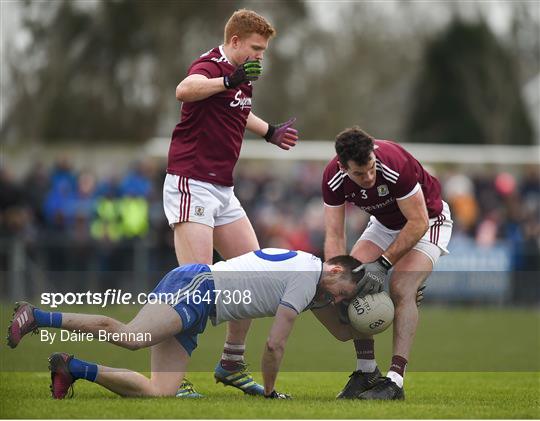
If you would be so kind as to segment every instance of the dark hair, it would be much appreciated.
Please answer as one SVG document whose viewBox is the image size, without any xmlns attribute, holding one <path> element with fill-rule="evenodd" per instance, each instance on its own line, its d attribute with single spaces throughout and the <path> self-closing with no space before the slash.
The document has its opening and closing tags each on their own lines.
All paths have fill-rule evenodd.
<svg viewBox="0 0 540 421">
<path fill-rule="evenodd" d="M 337 265 L 342 266 L 345 270 L 345 276 L 352 274 L 352 281 L 356 284 L 363 276 L 364 272 L 363 270 L 358 272 L 353 272 L 353 270 L 359 267 L 362 263 L 357 259 L 349 255 L 340 255 L 332 258 L 326 261 L 327 264 Z"/>
<path fill-rule="evenodd" d="M 374 138 L 362 130 L 357 126 L 354 127 L 346 129 L 336 136 L 335 147 L 340 163 L 347 169 L 349 160 L 352 161 L 361 166 L 366 165 L 369 161 L 371 152 L 374 150 Z"/>
</svg>

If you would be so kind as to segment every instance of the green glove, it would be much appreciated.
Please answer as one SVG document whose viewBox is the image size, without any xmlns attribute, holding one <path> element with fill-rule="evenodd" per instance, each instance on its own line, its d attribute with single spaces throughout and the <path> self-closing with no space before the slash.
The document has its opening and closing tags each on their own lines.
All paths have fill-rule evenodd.
<svg viewBox="0 0 540 421">
<path fill-rule="evenodd" d="M 233 89 L 244 83 L 257 80 L 261 76 L 262 72 L 262 65 L 260 61 L 256 60 L 247 60 L 242 64 L 237 67 L 231 74 L 224 76 L 224 86 L 228 89 Z"/>
</svg>

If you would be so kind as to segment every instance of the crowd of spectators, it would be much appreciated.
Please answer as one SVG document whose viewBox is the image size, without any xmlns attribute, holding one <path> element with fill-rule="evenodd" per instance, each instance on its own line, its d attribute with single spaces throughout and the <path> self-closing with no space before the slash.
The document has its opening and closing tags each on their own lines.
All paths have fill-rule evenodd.
<svg viewBox="0 0 540 421">
<path fill-rule="evenodd" d="M 152 161 L 135 162 L 117 178 L 101 178 L 95 173 L 75 169 L 68 159 L 62 158 L 49 168 L 37 161 L 26 176 L 15 179 L 7 166 L 0 167 L 0 247 L 3 267 L 9 265 L 9 251 L 14 239 L 24 244 L 31 259 L 51 271 L 72 270 L 133 270 L 134 261 L 142 256 L 133 250 L 148 250 L 146 267 L 155 270 L 166 270 L 175 264 L 172 234 L 162 210 L 162 184 L 164 177 L 164 167 Z M 444 198 L 450 204 L 455 225 L 453 238 L 468 238 L 480 247 L 490 247 L 500 241 L 511 242 L 513 270 L 538 270 L 540 229 L 540 174 L 537 166 L 532 168 L 515 168 L 517 174 L 477 168 L 475 173 L 453 170 L 436 171 L 442 185 Z M 237 171 L 235 191 L 253 224 L 261 246 L 300 249 L 321 255 L 324 237 L 323 208 L 320 192 L 320 181 L 324 163 L 313 162 L 291 163 L 286 171 L 272 172 L 272 166 L 241 162 Z M 361 211 L 350 208 L 358 217 L 348 218 L 348 239 L 353 243 L 368 219 Z"/>
</svg>

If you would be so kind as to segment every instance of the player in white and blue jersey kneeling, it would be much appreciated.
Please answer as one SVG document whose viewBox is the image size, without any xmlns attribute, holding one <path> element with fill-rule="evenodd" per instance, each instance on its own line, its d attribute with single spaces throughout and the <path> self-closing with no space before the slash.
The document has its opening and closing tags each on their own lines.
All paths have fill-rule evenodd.
<svg viewBox="0 0 540 421">
<path fill-rule="evenodd" d="M 276 392 L 274 387 L 287 340 L 297 316 L 323 296 L 330 297 L 334 303 L 353 298 L 357 292 L 357 283 L 363 273 L 352 273 L 361 263 L 349 256 L 337 256 L 324 263 L 317 257 L 305 252 L 276 249 L 263 249 L 212 265 L 194 264 L 181 266 L 168 273 L 151 292 L 166 301 L 144 305 L 135 318 L 126 324 L 106 316 L 71 313 L 49 312 L 37 308 L 27 303 L 18 304 L 8 330 L 8 345 L 14 349 L 25 335 L 41 327 L 51 327 L 103 336 L 110 342 L 132 351 L 151 346 L 151 378 L 133 371 L 108 367 L 78 359 L 65 353 L 55 353 L 49 358 L 52 384 L 51 389 L 53 398 L 60 399 L 65 398 L 77 378 L 92 381 L 122 396 L 175 396 L 184 377 L 191 354 L 196 347 L 198 334 L 204 331 L 208 318 L 215 325 L 227 321 L 275 316 L 266 344 L 262 360 L 262 369 L 265 398 L 288 399 L 288 395 Z M 253 379 L 237 375 L 231 379 L 226 372 L 215 371 L 216 379 L 245 391 L 252 386 Z M 189 395 L 190 389 L 187 385 L 183 393 Z"/>
</svg>

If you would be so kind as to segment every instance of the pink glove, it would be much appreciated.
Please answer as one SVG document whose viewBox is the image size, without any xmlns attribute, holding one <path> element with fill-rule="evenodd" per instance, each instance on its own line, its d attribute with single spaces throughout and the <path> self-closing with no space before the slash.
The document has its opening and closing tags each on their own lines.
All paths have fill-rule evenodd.
<svg viewBox="0 0 540 421">
<path fill-rule="evenodd" d="M 296 120 L 295 116 L 286 122 L 274 126 L 270 124 L 269 125 L 268 131 L 264 137 L 268 143 L 272 143 L 285 150 L 289 150 L 290 148 L 295 146 L 298 139 L 298 131 L 292 127 Z"/>
</svg>

